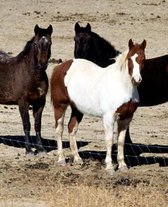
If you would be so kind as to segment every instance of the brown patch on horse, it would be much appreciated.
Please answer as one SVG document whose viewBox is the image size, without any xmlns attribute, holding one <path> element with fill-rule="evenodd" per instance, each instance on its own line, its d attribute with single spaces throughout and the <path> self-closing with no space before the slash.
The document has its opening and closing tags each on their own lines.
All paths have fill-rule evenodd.
<svg viewBox="0 0 168 207">
<path fill-rule="evenodd" d="M 73 62 L 73 60 L 69 60 L 60 64 L 55 67 L 52 74 L 50 83 L 51 85 L 51 96 L 53 104 L 54 105 L 55 103 L 60 104 L 64 104 L 66 105 L 70 103 L 70 100 L 68 94 L 67 89 L 64 83 L 64 79 L 67 72 Z M 55 84 L 56 83 L 58 84 Z"/>
<path fill-rule="evenodd" d="M 70 100 L 68 95 L 67 88 L 64 83 L 64 79 L 70 67 L 73 62 L 73 60 L 69 60 L 65 62 L 64 62 L 61 64 L 56 66 L 53 71 L 51 78 L 50 85 L 51 83 L 51 100 L 53 104 L 54 108 L 58 109 L 56 110 L 55 111 L 55 117 L 57 117 L 57 120 L 61 117 L 64 112 L 65 111 L 67 106 L 70 105 L 72 110 L 70 119 L 68 125 L 68 129 L 69 133 L 72 133 L 76 124 L 77 123 L 78 123 L 82 120 L 83 114 L 77 110 L 77 109 L 74 103 Z M 56 128 L 57 126 L 58 122 L 56 120 Z"/>
<path fill-rule="evenodd" d="M 123 104 L 118 108 L 116 112 L 119 113 L 119 118 L 122 120 L 130 118 L 134 115 L 133 114 L 137 108 L 139 104 L 138 102 L 134 102 L 131 100 L 128 102 Z"/>
</svg>

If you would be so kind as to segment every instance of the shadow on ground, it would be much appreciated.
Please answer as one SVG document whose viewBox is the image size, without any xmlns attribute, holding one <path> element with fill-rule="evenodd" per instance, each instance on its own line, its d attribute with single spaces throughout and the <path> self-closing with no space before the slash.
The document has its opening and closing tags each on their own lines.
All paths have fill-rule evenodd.
<svg viewBox="0 0 168 207">
<path fill-rule="evenodd" d="M 153 154 L 157 153 L 162 154 L 168 153 L 168 146 L 162 145 L 149 145 L 134 143 L 126 143 L 125 146 L 125 160 L 127 164 L 129 167 L 146 164 L 154 164 L 158 163 L 161 166 L 168 166 L 168 158 L 163 156 L 164 155 L 158 156 L 154 156 Z M 1 134 L 0 139 L 0 143 L 2 143 L 8 146 L 12 146 L 18 148 L 24 148 L 25 146 L 24 136 L 2 136 Z M 102 162 L 105 158 L 106 151 L 89 151 L 91 150 L 84 151 L 80 150 L 79 155 L 84 159 L 93 159 L 98 160 Z M 42 140 L 43 145 L 47 152 L 58 149 L 57 148 L 57 143 L 55 140 L 43 139 Z M 115 145 L 113 147 L 113 152 L 112 157 L 115 163 L 116 161 L 117 163 L 117 149 Z M 84 147 L 85 146 L 89 144 L 89 142 L 79 141 L 81 142 L 77 142 L 78 148 Z M 64 141 L 63 143 L 63 147 L 65 148 L 69 148 L 69 141 Z M 32 136 L 31 139 L 32 147 L 36 147 L 35 146 L 33 141 L 35 140 L 35 136 Z M 149 156 L 142 156 L 141 157 L 142 153 L 149 153 Z M 152 157 L 150 154 L 152 153 Z"/>
</svg>

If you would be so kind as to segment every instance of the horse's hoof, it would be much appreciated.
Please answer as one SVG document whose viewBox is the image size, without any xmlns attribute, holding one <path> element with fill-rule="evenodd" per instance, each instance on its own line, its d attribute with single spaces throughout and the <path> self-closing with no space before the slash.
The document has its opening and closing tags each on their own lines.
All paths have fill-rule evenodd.
<svg viewBox="0 0 168 207">
<path fill-rule="evenodd" d="M 37 147 L 35 151 L 35 153 L 47 153 L 47 152 L 44 147 L 40 146 L 41 147 Z"/>
<path fill-rule="evenodd" d="M 26 153 L 26 157 L 34 157 L 35 155 L 33 151 L 31 149 L 30 151 L 26 151 L 25 155 Z"/>
<path fill-rule="evenodd" d="M 109 176 L 113 176 L 115 173 L 114 169 L 106 169 L 106 171 Z"/>
<path fill-rule="evenodd" d="M 41 151 L 35 151 L 35 155 L 38 156 L 44 156 L 48 153 L 44 150 L 43 151 L 39 150 Z"/>
<path fill-rule="evenodd" d="M 123 172 L 127 172 L 128 171 L 128 167 L 126 166 L 122 166 L 118 168 L 119 170 L 119 171 Z"/>
<path fill-rule="evenodd" d="M 82 165 L 83 164 L 83 160 L 80 158 L 78 159 L 74 159 L 74 164 L 77 165 Z"/>
<path fill-rule="evenodd" d="M 58 165 L 63 166 L 67 165 L 66 164 L 66 163 L 65 159 L 61 159 L 63 160 L 58 160 Z"/>
</svg>

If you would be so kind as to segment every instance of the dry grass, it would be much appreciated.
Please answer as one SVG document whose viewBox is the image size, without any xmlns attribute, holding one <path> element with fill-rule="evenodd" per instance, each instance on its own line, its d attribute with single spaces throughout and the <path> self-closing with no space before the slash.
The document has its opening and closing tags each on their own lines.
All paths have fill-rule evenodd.
<svg viewBox="0 0 168 207">
<path fill-rule="evenodd" d="M 129 187 L 124 187 L 121 189 L 108 190 L 104 187 L 98 187 L 98 188 L 91 186 L 86 186 L 82 185 L 78 186 L 66 187 L 62 185 L 60 185 L 58 189 L 54 189 L 49 193 L 45 195 L 45 197 L 47 201 L 49 207 L 105 207 L 114 207 L 112 206 L 119 207 L 149 207 L 153 206 L 158 207 L 163 206 L 161 207 L 166 207 L 168 203 L 168 200 L 166 200 L 166 195 L 162 194 L 156 190 L 152 191 L 151 192 L 150 188 L 146 188 L 142 186 L 136 187 L 138 188 L 133 188 L 133 186 Z"/>
<path fill-rule="evenodd" d="M 133 188 L 133 186 L 129 187 L 124 187 L 119 189 L 109 190 L 105 189 L 105 186 L 96 188 L 92 186 L 87 186 L 83 185 L 70 187 L 70 186 L 64 187 L 66 186 L 61 184 L 56 188 L 52 188 L 50 192 L 46 193 L 40 200 L 36 201 L 36 203 L 30 199 L 24 200 L 21 198 L 18 200 L 13 199 L 13 201 L 3 200 L 0 201 L 0 207 L 66 207 L 123 207 L 168 207 L 168 200 L 165 195 L 160 193 L 157 189 L 151 191 L 151 188 L 140 186 Z"/>
</svg>

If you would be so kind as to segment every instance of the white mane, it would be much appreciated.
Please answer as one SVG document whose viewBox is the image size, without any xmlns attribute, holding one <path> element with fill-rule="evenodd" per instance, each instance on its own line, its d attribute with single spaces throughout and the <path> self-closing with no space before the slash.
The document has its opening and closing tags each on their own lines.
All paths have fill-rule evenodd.
<svg viewBox="0 0 168 207">
<path fill-rule="evenodd" d="M 126 57 L 128 53 L 128 50 L 125 50 L 124 52 L 120 54 L 115 58 L 116 62 L 113 64 L 117 64 L 117 68 L 118 67 L 122 69 L 122 68 L 127 66 L 125 65 L 126 63 Z"/>
</svg>

